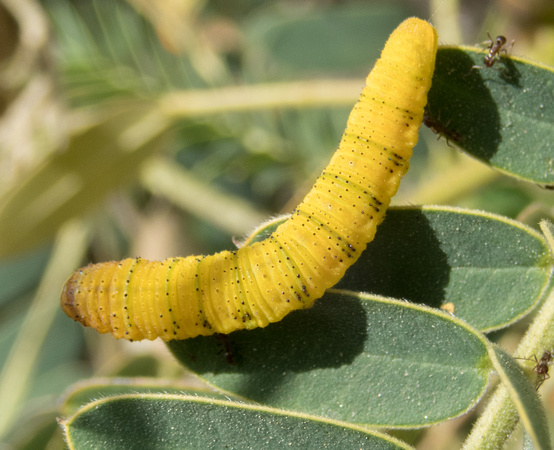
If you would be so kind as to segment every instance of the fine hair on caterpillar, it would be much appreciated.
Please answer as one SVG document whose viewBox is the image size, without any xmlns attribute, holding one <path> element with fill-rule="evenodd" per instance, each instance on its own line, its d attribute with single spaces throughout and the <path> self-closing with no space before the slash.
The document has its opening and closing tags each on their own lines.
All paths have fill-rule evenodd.
<svg viewBox="0 0 554 450">
<path fill-rule="evenodd" d="M 435 29 L 423 20 L 412 18 L 403 22 L 391 35 L 348 119 L 347 126 L 337 151 L 312 188 L 287 221 L 283 223 L 266 239 L 238 249 L 207 256 L 174 257 L 161 262 L 137 258 L 89 265 L 75 272 L 66 282 L 61 295 L 61 306 L 68 316 L 103 333 L 111 333 L 114 337 L 135 340 L 160 338 L 167 341 L 261 327 L 280 320 L 291 311 L 310 307 L 326 290 L 337 283 L 374 237 L 403 175 L 407 172 L 413 148 L 416 144 L 435 64 L 437 37 Z"/>
</svg>

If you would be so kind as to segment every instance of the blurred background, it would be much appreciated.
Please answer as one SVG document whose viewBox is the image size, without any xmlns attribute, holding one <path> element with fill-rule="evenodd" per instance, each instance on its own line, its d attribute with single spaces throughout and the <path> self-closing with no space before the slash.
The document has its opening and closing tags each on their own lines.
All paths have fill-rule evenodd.
<svg viewBox="0 0 554 450">
<path fill-rule="evenodd" d="M 309 188 L 337 146 L 349 112 L 388 35 L 404 19 L 413 15 L 430 21 L 438 28 L 440 44 L 487 45 L 487 33 L 508 37 L 509 53 L 547 64 L 554 65 L 554 3 L 550 0 L 411 0 L 377 1 L 149 0 L 0 0 L 0 406 L 0 449 L 64 448 L 57 422 L 61 394 L 74 383 L 95 376 L 150 376 L 182 379 L 184 373 L 160 342 L 127 343 L 101 336 L 69 320 L 59 309 L 59 293 L 65 279 L 77 268 L 88 263 L 138 256 L 151 259 L 209 253 L 232 248 L 264 219 L 291 211 Z M 470 159 L 424 128 L 411 166 L 395 204 L 441 203 L 476 208 L 507 215 L 535 227 L 540 219 L 554 217 L 552 192 L 509 178 Z M 443 425 L 420 439 L 421 448 L 448 448 L 468 424 L 468 418 Z M 470 182 L 453 186 L 451 175 L 464 169 Z M 552 389 L 542 389 L 552 413 Z M 518 342 L 517 325 L 513 334 L 501 338 Z"/>
</svg>

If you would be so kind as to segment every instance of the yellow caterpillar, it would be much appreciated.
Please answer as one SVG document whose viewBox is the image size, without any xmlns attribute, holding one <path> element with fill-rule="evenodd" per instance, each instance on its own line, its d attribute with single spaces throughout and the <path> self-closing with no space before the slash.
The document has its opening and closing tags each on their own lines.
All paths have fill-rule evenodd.
<svg viewBox="0 0 554 450">
<path fill-rule="evenodd" d="M 390 36 L 380 58 L 366 80 L 366 86 L 349 117 L 346 129 L 337 151 L 311 190 L 289 219 L 265 240 L 232 252 L 226 251 L 208 256 L 175 257 L 161 262 L 151 262 L 140 258 L 89 265 L 75 272 L 66 283 L 61 294 L 61 306 L 68 316 L 103 333 L 110 333 L 117 338 L 135 340 L 160 338 L 167 341 L 265 326 L 280 320 L 292 310 L 308 308 L 342 277 L 347 268 L 355 262 L 371 240 L 408 167 L 413 148 L 416 144 L 434 68 L 438 34 L 431 25 L 419 19 L 412 18 L 403 22 Z"/>
</svg>

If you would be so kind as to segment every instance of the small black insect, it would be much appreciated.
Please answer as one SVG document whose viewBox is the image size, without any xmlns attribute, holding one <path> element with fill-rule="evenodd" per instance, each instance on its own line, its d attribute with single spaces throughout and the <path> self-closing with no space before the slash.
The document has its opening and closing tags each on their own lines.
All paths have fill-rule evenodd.
<svg viewBox="0 0 554 450">
<path fill-rule="evenodd" d="M 539 383 L 537 386 L 537 390 L 546 380 L 550 378 L 549 371 L 549 365 L 552 358 L 552 353 L 546 349 L 541 357 L 538 361 L 534 354 L 534 359 L 536 364 L 533 369 L 540 377 Z"/>
<path fill-rule="evenodd" d="M 501 35 L 498 36 L 493 40 L 491 36 L 487 33 L 489 38 L 491 42 L 488 48 L 489 50 L 488 54 L 484 58 L 484 62 L 485 66 L 490 68 L 494 65 L 496 61 L 499 57 L 499 52 L 506 52 L 506 49 L 503 48 L 507 41 L 506 37 Z"/>
<path fill-rule="evenodd" d="M 532 358 L 516 358 L 519 359 L 524 359 L 529 361 L 533 361 L 536 363 L 533 369 L 539 376 L 539 382 L 536 388 L 538 390 L 545 381 L 550 378 L 549 371 L 549 366 L 551 362 L 553 356 L 551 351 L 545 350 L 539 360 L 534 354 Z"/>
<path fill-rule="evenodd" d="M 236 363 L 235 353 L 229 341 L 228 335 L 220 333 L 216 333 L 215 336 L 219 342 L 219 343 L 223 348 L 223 353 L 226 360 L 229 365 L 235 365 Z"/>
<path fill-rule="evenodd" d="M 450 140 L 455 142 L 459 142 L 463 141 L 463 136 L 455 131 L 449 129 L 449 123 L 445 124 L 436 119 L 432 117 L 427 113 L 425 113 L 423 119 L 423 123 L 429 128 L 436 134 L 438 135 L 438 140 L 442 136 L 446 137 L 447 145 L 450 146 Z"/>
</svg>

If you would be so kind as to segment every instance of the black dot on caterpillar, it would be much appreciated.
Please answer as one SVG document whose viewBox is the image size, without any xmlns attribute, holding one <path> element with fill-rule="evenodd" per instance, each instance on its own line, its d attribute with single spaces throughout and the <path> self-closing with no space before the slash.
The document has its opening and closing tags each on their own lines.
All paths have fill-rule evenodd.
<svg viewBox="0 0 554 450">
<path fill-rule="evenodd" d="M 281 319 L 295 309 L 309 308 L 329 288 L 336 284 L 373 238 L 408 166 L 421 124 L 434 69 L 438 35 L 431 24 L 413 17 L 403 22 L 390 36 L 380 57 L 366 80 L 366 84 L 348 119 L 347 126 L 338 148 L 327 167 L 289 219 L 283 223 L 265 240 L 244 246 L 233 252 L 225 251 L 213 255 L 170 258 L 162 262 L 133 259 L 89 265 L 75 272 L 65 284 L 61 296 L 61 306 L 68 316 L 103 333 L 111 333 L 114 337 L 135 340 L 160 338 L 167 341 L 266 326 Z"/>
</svg>

